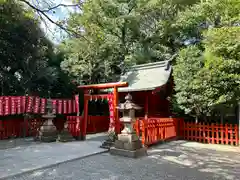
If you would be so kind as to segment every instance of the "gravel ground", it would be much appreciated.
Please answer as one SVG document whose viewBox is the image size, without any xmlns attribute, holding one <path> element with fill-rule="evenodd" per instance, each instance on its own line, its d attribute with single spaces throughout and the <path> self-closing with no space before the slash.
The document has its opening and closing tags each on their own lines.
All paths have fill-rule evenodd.
<svg viewBox="0 0 240 180">
<path fill-rule="evenodd" d="M 139 159 L 133 159 L 115 156 L 112 156 L 107 153 L 96 155 L 83 159 L 70 162 L 46 169 L 37 171 L 16 177 L 6 179 L 9 180 L 65 180 L 69 179 L 74 180 L 215 180 L 235 180 L 240 179 L 240 162 L 239 153 L 233 152 L 217 152 L 214 150 L 191 147 L 184 146 L 184 142 L 179 141 L 170 143 L 169 144 L 155 147 L 149 150 L 147 157 L 143 157 Z"/>
</svg>

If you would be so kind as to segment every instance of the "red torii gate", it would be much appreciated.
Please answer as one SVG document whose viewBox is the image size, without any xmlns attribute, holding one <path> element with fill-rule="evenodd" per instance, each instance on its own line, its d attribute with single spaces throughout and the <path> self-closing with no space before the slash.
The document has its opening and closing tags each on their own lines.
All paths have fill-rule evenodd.
<svg viewBox="0 0 240 180">
<path fill-rule="evenodd" d="M 116 108 L 118 104 L 118 88 L 121 87 L 127 87 L 129 83 L 125 82 L 116 82 L 114 83 L 95 84 L 91 85 L 84 85 L 78 86 L 78 89 L 83 89 L 84 91 L 84 116 L 83 121 L 81 127 L 81 134 L 83 139 L 87 138 L 86 137 L 87 124 L 88 114 L 88 103 L 89 99 L 106 99 L 108 98 L 108 94 L 92 95 L 88 92 L 91 90 L 96 89 L 106 89 L 113 88 L 113 105 L 114 113 L 115 127 L 115 131 L 116 133 L 120 133 L 120 124 L 118 116 L 118 112 Z"/>
</svg>

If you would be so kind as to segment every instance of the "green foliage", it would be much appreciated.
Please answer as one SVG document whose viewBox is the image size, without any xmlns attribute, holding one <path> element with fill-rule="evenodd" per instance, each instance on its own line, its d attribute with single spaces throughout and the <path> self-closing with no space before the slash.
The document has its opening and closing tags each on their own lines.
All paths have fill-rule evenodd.
<svg viewBox="0 0 240 180">
<path fill-rule="evenodd" d="M 226 59 L 231 59 L 240 60 L 240 27 L 223 27 L 221 28 L 217 28 L 211 29 L 205 32 L 205 38 L 204 43 L 209 51 L 218 56 L 220 56 Z M 240 21 L 240 16 L 239 19 Z"/>
<path fill-rule="evenodd" d="M 179 47 L 179 43 L 175 42 L 175 29 L 172 28 L 177 12 L 195 1 L 191 1 L 184 0 L 180 1 L 134 0 L 108 0 L 104 1 L 100 0 L 88 0 L 84 2 L 82 13 L 73 13 L 68 20 L 67 27 L 73 30 L 82 30 L 82 37 L 72 38 L 62 43 L 61 47 L 66 53 L 66 59 L 62 64 L 63 70 L 76 77 L 80 77 L 83 83 L 96 83 L 110 81 L 116 81 L 121 73 L 130 65 L 166 60 L 172 57 L 177 51 Z"/>
<path fill-rule="evenodd" d="M 224 27 L 233 26 L 239 24 L 240 15 L 239 11 L 240 7 L 240 1 L 238 0 L 210 0 L 200 3 L 198 3 L 188 8 L 184 11 L 183 12 L 179 12 L 177 19 L 177 21 L 174 26 L 177 30 L 179 34 L 180 40 L 180 41 L 185 40 L 192 38 L 197 39 L 202 39 L 203 35 L 203 31 L 209 28 L 220 27 Z"/>
<path fill-rule="evenodd" d="M 215 1 L 214 0 L 200 3 L 180 14 L 176 25 L 182 28 L 178 31 L 181 35 L 182 40 L 192 38 L 199 39 L 200 43 L 197 45 L 191 45 L 181 50 L 177 59 L 174 69 L 174 75 L 176 87 L 176 99 L 181 109 L 185 110 L 186 113 L 199 117 L 209 115 L 214 109 L 229 105 L 236 104 L 240 99 L 240 45 L 240 28 L 234 25 L 240 22 L 239 10 L 240 6 L 240 2 L 236 0 L 223 0 Z M 205 27 L 201 26 L 203 24 L 207 25 Z"/>
<path fill-rule="evenodd" d="M 205 35 L 204 46 L 205 44 L 205 68 L 210 74 L 211 80 L 211 84 L 215 87 L 217 94 L 215 98 L 215 104 L 230 103 L 237 103 L 240 99 L 240 39 L 240 27 L 224 27 L 222 28 L 217 28 L 209 30 Z"/>
<path fill-rule="evenodd" d="M 51 87 L 59 85 L 61 72 L 60 66 L 61 58 L 57 57 L 57 54 L 53 52 L 54 50 L 53 46 L 39 27 L 39 22 L 34 13 L 22 5 L 19 1 L 14 0 L 2 1 L 0 3 L 0 23 L 1 27 L 0 32 L 0 72 L 1 90 L 1 94 L 6 95 L 19 95 L 35 93 L 47 96 Z M 53 61 L 58 61 L 58 65 L 52 65 Z"/>
<path fill-rule="evenodd" d="M 180 106 L 180 108 L 184 109 L 187 114 L 192 114 L 196 113 L 199 115 L 201 114 L 203 110 L 199 109 L 204 104 L 207 97 L 202 94 L 201 93 L 202 90 L 201 81 L 198 80 L 201 79 L 199 72 L 202 68 L 204 64 L 203 65 L 202 51 L 196 46 L 192 46 L 187 48 L 180 51 L 179 56 L 176 61 L 176 66 L 175 64 L 173 73 L 174 77 L 174 80 L 176 85 L 175 89 L 177 93 L 176 95 L 177 101 L 177 102 Z"/>
</svg>

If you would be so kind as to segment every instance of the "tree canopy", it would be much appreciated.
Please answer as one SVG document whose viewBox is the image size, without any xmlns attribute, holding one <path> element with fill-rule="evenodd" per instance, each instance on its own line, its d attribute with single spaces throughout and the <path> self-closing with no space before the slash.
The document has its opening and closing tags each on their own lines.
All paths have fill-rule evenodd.
<svg viewBox="0 0 240 180">
<path fill-rule="evenodd" d="M 178 11 L 187 7 L 190 1 L 164 1 L 128 0 L 124 1 L 114 0 L 100 1 L 102 0 L 86 0 L 83 4 L 81 13 L 72 13 L 67 22 L 67 28 L 76 31 L 81 31 L 81 37 L 68 39 L 62 43 L 61 47 L 66 53 L 66 59 L 61 66 L 65 71 L 74 76 L 80 76 L 83 83 L 96 83 L 110 81 L 116 81 L 118 77 L 129 65 L 160 61 L 172 58 L 177 52 L 179 45 L 176 41 L 174 30 L 171 25 L 175 20 Z M 193 4 L 195 1 L 191 1 Z"/>
<path fill-rule="evenodd" d="M 31 9 L 25 7 L 17 1 L 13 0 L 0 0 L 0 11 L 1 15 L 0 20 L 1 27 L 0 32 L 0 68 L 1 88 L 2 94 L 19 94 L 17 95 L 29 94 L 35 92 L 41 93 L 46 95 L 50 88 L 54 83 L 59 83 L 59 77 L 60 69 L 55 66 L 51 66 L 52 61 L 57 58 L 59 62 L 60 60 L 55 52 L 54 54 L 54 48 L 52 44 L 45 35 L 39 26 L 39 20 Z"/>
<path fill-rule="evenodd" d="M 176 87 L 175 86 L 177 102 L 185 112 L 197 116 L 205 116 L 213 111 L 213 109 L 234 104 L 236 104 L 240 99 L 240 48 L 240 26 L 239 28 L 240 16 L 239 12 L 240 6 L 240 2 L 237 0 L 222 0 L 216 1 L 212 0 L 197 4 L 188 9 L 180 14 L 176 25 L 179 29 L 179 34 L 183 41 L 187 41 L 187 47 L 181 50 L 174 66 L 174 75 Z"/>
</svg>

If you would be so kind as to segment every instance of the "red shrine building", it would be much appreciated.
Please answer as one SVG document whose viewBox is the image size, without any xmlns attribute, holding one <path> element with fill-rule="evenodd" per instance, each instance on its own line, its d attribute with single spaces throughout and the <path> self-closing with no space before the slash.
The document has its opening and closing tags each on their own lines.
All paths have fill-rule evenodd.
<svg viewBox="0 0 240 180">
<path fill-rule="evenodd" d="M 85 135 L 87 126 L 88 119 L 88 104 L 89 100 L 94 99 L 109 99 L 109 95 L 112 94 L 112 109 L 113 110 L 109 109 L 110 113 L 113 118 L 110 118 L 110 125 L 111 123 L 111 119 L 114 119 L 115 132 L 120 133 L 120 126 L 118 110 L 116 108 L 118 104 L 124 101 L 124 97 L 129 93 L 132 95 L 134 103 L 135 103 L 144 109 L 136 114 L 137 117 L 156 117 L 167 117 L 171 116 L 170 107 L 170 103 L 168 99 L 171 96 L 173 87 L 172 71 L 172 67 L 169 61 L 162 61 L 158 62 L 145 64 L 133 66 L 127 70 L 125 74 L 120 77 L 120 82 L 101 84 L 86 85 L 78 86 L 78 88 L 84 90 L 84 115 L 82 123 L 82 134 Z M 95 95 L 91 93 L 93 89 L 103 90 L 103 94 L 95 94 Z M 111 93 L 107 94 L 108 90 L 113 90 Z"/>
<path fill-rule="evenodd" d="M 133 66 L 121 77 L 120 82 L 127 82 L 129 87 L 122 87 L 118 89 L 120 102 L 123 102 L 125 97 L 127 93 L 131 94 L 134 102 L 144 109 L 136 114 L 139 117 L 167 117 L 171 116 L 170 107 L 169 97 L 171 96 L 173 88 L 172 67 L 169 61 L 160 61 L 162 62 L 151 63 Z"/>
</svg>

